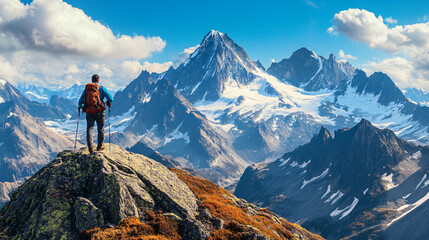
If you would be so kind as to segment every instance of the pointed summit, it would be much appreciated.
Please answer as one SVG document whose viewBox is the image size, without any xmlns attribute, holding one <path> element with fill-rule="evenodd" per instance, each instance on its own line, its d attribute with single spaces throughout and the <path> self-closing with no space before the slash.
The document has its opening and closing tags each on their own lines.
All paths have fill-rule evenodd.
<svg viewBox="0 0 429 240">
<path fill-rule="evenodd" d="M 311 51 L 304 47 L 301 47 L 301 48 L 293 52 L 292 57 L 291 55 L 291 59 L 293 58 L 308 57 L 314 54 L 315 53 Z"/>
<path fill-rule="evenodd" d="M 309 91 L 315 91 L 326 88 L 333 89 L 340 85 L 340 83 L 347 80 L 354 72 L 354 68 L 349 63 L 337 60 L 333 54 L 330 55 L 329 59 L 319 56 L 314 52 L 302 47 L 294 52 L 289 59 L 284 59 L 278 63 L 274 63 L 268 68 L 267 72 L 281 80 L 282 80 L 291 84 Z"/>
<path fill-rule="evenodd" d="M 332 139 L 332 137 L 329 131 L 329 130 L 322 126 L 317 136 L 318 138 L 323 140 L 324 142 L 330 139 Z"/>
<path fill-rule="evenodd" d="M 257 67 L 263 71 L 267 71 L 266 70 L 265 68 L 259 60 L 258 59 L 255 63 Z"/>
<path fill-rule="evenodd" d="M 356 93 L 361 94 L 372 94 L 376 96 L 379 95 L 378 102 L 382 105 L 386 106 L 393 102 L 394 103 L 408 103 L 408 101 L 399 88 L 395 84 L 390 77 L 385 74 L 380 72 L 376 72 L 367 78 L 366 73 L 360 70 L 357 70 L 355 75 L 351 81 L 351 87 L 356 88 Z"/>
<path fill-rule="evenodd" d="M 216 39 L 222 38 L 222 37 L 227 34 L 225 34 L 221 32 L 214 30 L 212 30 L 208 33 L 207 33 L 203 39 L 202 44 L 200 45 L 202 45 L 211 39 L 215 39 L 218 38 Z"/>
<path fill-rule="evenodd" d="M 362 120 L 355 126 L 362 128 L 365 128 L 370 127 L 370 128 L 374 127 L 371 123 L 371 122 L 364 118 L 360 119 Z"/>
<path fill-rule="evenodd" d="M 115 104 L 117 104 L 115 108 L 112 108 L 112 114 L 119 115 L 124 113 L 128 111 L 134 106 L 136 108 L 140 105 L 150 100 L 150 96 L 156 87 L 155 80 L 152 78 L 156 77 L 145 70 L 123 90 L 119 91 L 115 94 Z"/>
<path fill-rule="evenodd" d="M 228 84 L 234 84 L 239 86 L 248 84 L 255 79 L 254 71 L 259 71 L 255 63 L 250 60 L 246 52 L 230 38 L 227 34 L 212 30 L 206 35 L 198 48 L 191 54 L 189 58 L 176 69 L 171 69 L 166 72 L 165 76 L 180 92 L 184 96 L 193 103 L 202 100 L 218 100 L 221 94 Z"/>
<path fill-rule="evenodd" d="M 320 67 L 321 62 L 315 54 L 311 51 L 304 47 L 294 51 L 290 58 L 286 58 L 277 63 L 272 63 L 272 65 L 268 68 L 267 72 L 272 75 L 283 81 L 299 87 L 304 84 L 311 80 L 317 74 Z"/>
</svg>

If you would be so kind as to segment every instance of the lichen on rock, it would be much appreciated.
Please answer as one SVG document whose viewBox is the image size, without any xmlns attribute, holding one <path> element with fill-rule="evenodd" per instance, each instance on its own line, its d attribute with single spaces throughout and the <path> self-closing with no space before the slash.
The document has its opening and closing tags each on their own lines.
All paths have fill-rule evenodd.
<svg viewBox="0 0 429 240">
<path fill-rule="evenodd" d="M 197 200 L 187 185 L 180 181 L 178 177 L 168 169 L 159 163 L 144 156 L 128 152 L 114 145 L 102 152 L 89 153 L 85 147 L 76 152 L 66 151 L 59 153 L 57 158 L 38 172 L 21 186 L 13 195 L 10 202 L 5 205 L 0 211 L 0 231 L 11 237 L 19 239 L 77 239 L 81 231 L 110 224 L 118 224 L 126 217 L 133 216 L 143 219 L 143 215 L 148 209 L 161 210 L 192 222 L 197 208 Z"/>
</svg>

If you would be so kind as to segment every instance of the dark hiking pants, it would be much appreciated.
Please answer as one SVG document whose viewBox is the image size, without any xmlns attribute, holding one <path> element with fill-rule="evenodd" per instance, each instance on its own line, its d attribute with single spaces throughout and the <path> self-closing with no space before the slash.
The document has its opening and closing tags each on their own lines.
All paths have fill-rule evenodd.
<svg viewBox="0 0 429 240">
<path fill-rule="evenodd" d="M 88 147 L 92 147 L 93 142 L 94 126 L 95 122 L 97 123 L 98 137 L 97 144 L 98 142 L 98 147 L 99 149 L 102 145 L 104 141 L 104 131 L 105 115 L 104 113 L 100 114 L 88 114 L 87 112 L 86 116 L 87 126 L 87 143 Z"/>
</svg>

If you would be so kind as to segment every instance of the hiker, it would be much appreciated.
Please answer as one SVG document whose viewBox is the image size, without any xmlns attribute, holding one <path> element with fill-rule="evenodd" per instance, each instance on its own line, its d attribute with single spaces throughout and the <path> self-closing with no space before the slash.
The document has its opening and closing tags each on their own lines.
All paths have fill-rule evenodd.
<svg viewBox="0 0 429 240">
<path fill-rule="evenodd" d="M 106 102 L 110 112 L 111 103 L 113 102 L 113 98 L 106 88 L 98 84 L 100 80 L 98 73 L 92 76 L 92 83 L 86 84 L 85 89 L 82 94 L 79 100 L 78 105 L 78 111 L 82 110 L 82 111 L 86 113 L 87 129 L 87 139 L 86 137 L 89 152 L 92 153 L 93 151 L 92 145 L 93 143 L 93 135 L 95 121 L 97 123 L 98 137 L 97 151 L 105 150 L 104 143 L 104 132 L 105 114 L 106 106 L 105 108 L 104 98 L 106 98 Z"/>
</svg>

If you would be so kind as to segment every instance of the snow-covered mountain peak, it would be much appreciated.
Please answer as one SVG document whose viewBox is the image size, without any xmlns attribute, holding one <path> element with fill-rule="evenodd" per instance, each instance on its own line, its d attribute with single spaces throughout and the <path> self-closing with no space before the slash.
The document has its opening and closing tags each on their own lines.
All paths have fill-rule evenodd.
<svg viewBox="0 0 429 240">
<path fill-rule="evenodd" d="M 277 63 L 273 63 L 267 71 L 270 74 L 285 82 L 289 83 L 295 86 L 303 88 L 309 91 L 317 91 L 323 89 L 333 89 L 339 86 L 340 83 L 347 80 L 351 76 L 352 76 L 355 70 L 348 62 L 338 61 L 332 53 L 328 59 L 320 56 L 304 47 L 302 47 L 293 53 L 290 58 L 286 58 Z"/>
<path fill-rule="evenodd" d="M 231 80 L 231 79 L 239 85 L 246 85 L 252 82 L 255 78 L 255 73 L 260 71 L 257 66 L 248 56 L 245 51 L 230 38 L 225 33 L 221 33 L 217 31 L 210 31 L 204 38 L 199 47 L 191 54 L 189 58 L 176 69 L 171 69 L 166 72 L 165 76 L 180 92 L 184 96 L 192 102 L 200 101 L 201 99 L 218 100 L 225 87 L 225 83 Z"/>
<path fill-rule="evenodd" d="M 207 40 L 211 38 L 222 38 L 225 34 L 216 30 L 211 30 L 210 32 L 206 34 L 204 38 L 202 43 L 203 43 Z"/>
</svg>

